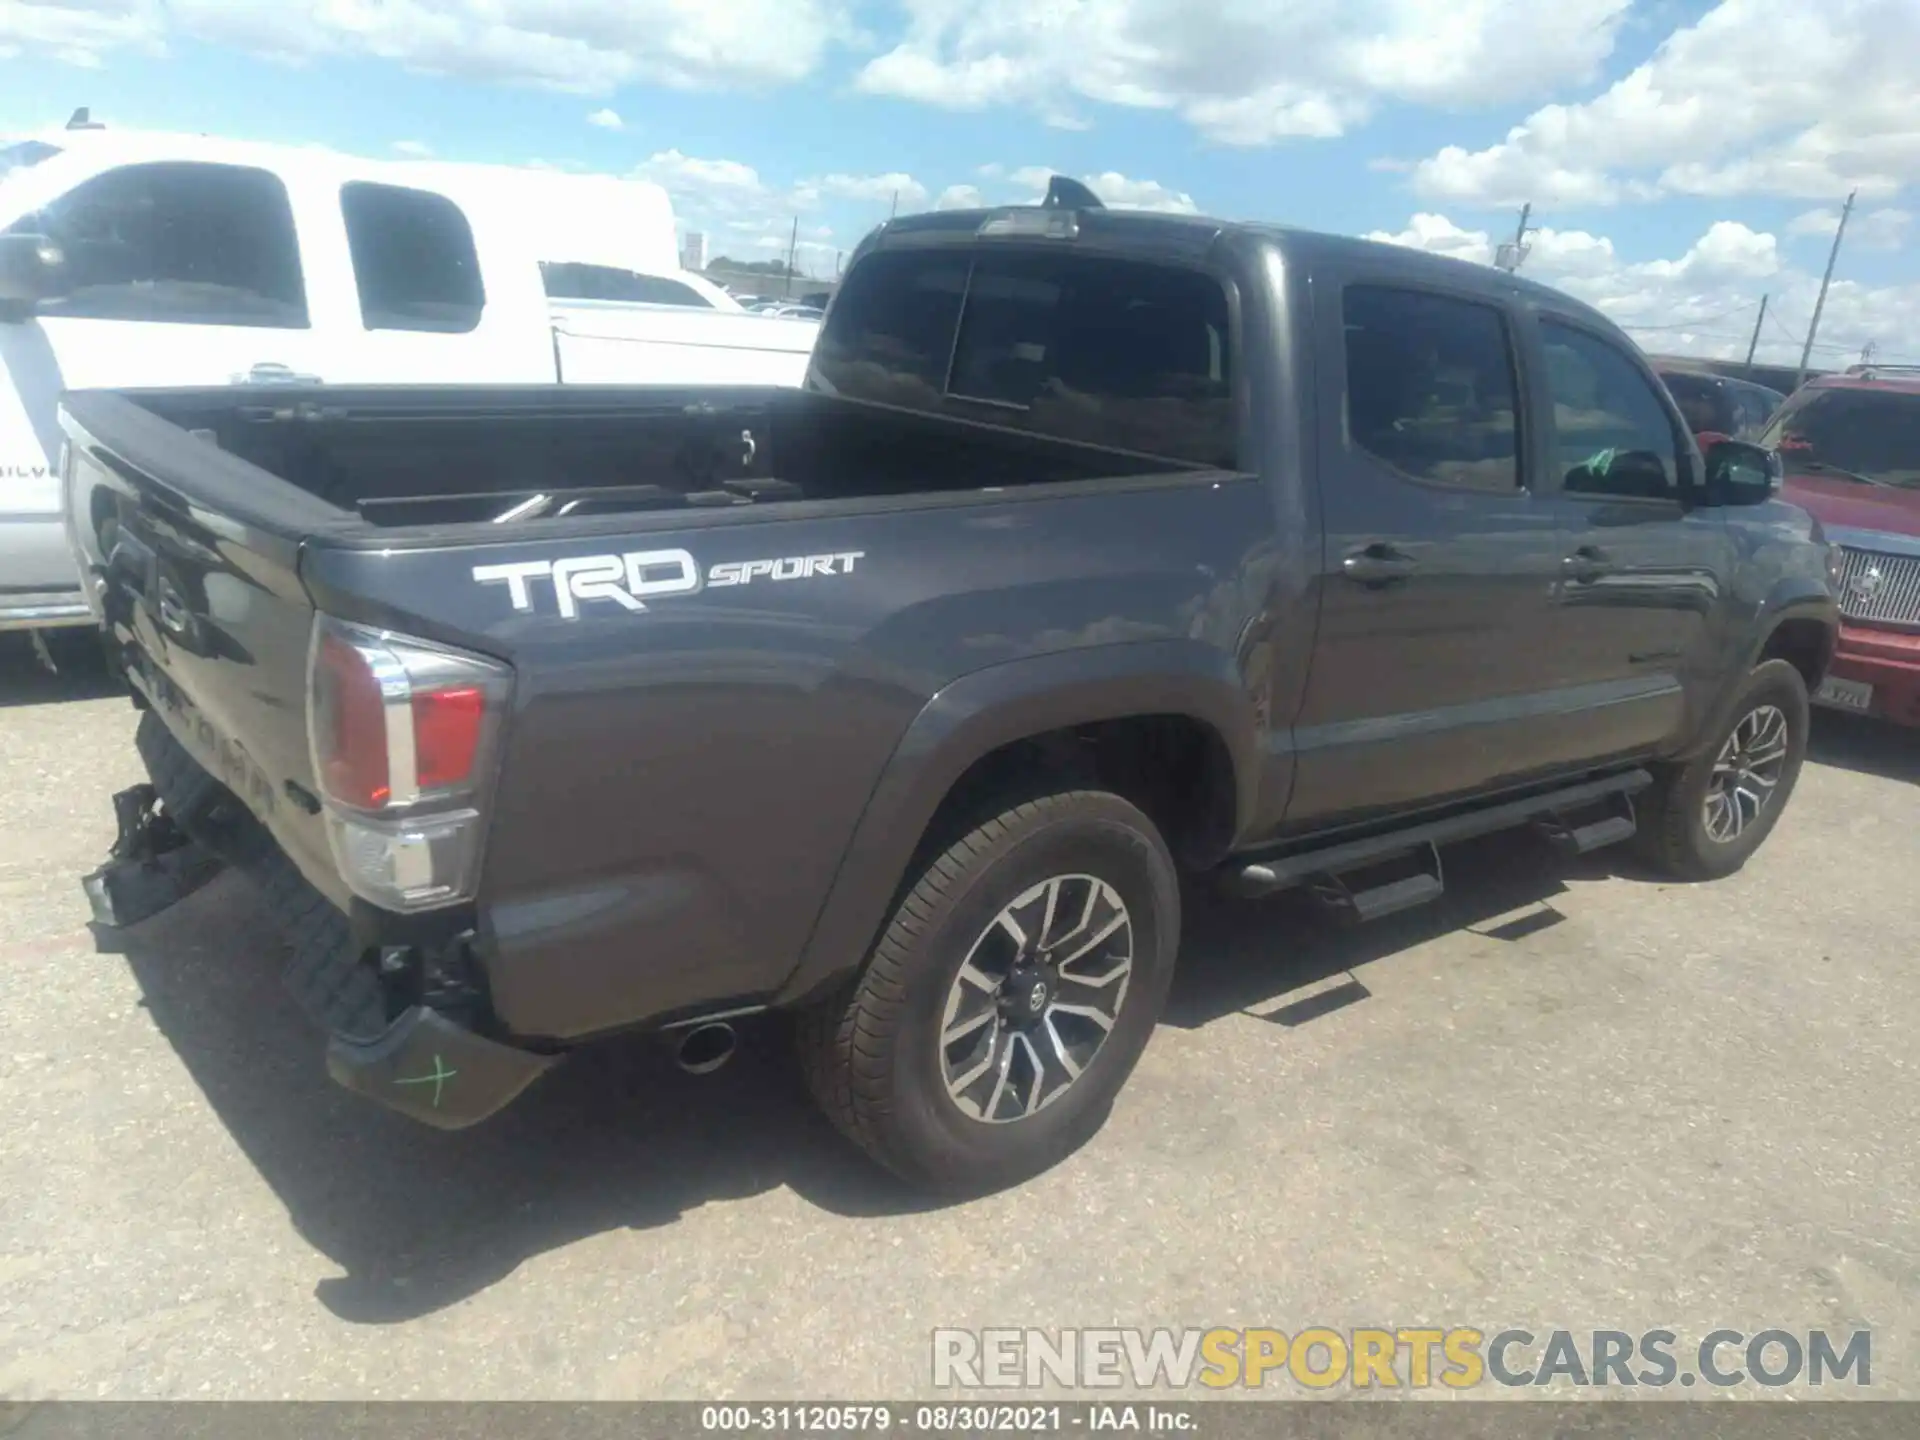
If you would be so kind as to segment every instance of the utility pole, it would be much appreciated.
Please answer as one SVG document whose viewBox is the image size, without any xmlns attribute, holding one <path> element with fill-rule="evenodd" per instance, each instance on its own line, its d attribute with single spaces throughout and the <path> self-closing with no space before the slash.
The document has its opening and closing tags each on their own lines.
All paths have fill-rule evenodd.
<svg viewBox="0 0 1920 1440">
<path fill-rule="evenodd" d="M 1864 367 L 1871 365 L 1877 349 L 1877 342 L 1870 339 L 1864 343 L 1861 351 L 1859 364 Z"/>
<path fill-rule="evenodd" d="M 1750 370 L 1753 364 L 1756 351 L 1767 309 L 1770 295 L 1763 294 L 1746 358 L 1746 367 Z"/>
<path fill-rule="evenodd" d="M 1805 382 L 1809 368 L 1810 357 L 1847 223 L 1857 195 L 1857 190 L 1849 195 L 1841 214 L 1804 346 L 1795 387 Z"/>
<path fill-rule="evenodd" d="M 789 298 L 791 293 L 791 284 L 793 276 L 797 251 L 797 215 L 793 218 L 790 236 L 790 244 L 787 262 L 783 298 Z"/>
<path fill-rule="evenodd" d="M 896 188 L 892 193 L 889 221 L 897 218 L 898 191 Z"/>
<path fill-rule="evenodd" d="M 1496 267 L 1511 273 L 1516 271 L 1526 256 L 1525 240 L 1530 219 L 1531 207 L 1529 202 L 1523 206 L 1514 239 L 1510 244 L 1501 246 L 1497 252 L 1495 261 Z"/>
</svg>

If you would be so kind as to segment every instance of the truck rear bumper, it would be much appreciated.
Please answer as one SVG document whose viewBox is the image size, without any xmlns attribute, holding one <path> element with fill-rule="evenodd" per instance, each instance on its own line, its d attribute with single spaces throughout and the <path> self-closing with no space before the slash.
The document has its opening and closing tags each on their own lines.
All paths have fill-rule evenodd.
<svg viewBox="0 0 1920 1440">
<path fill-rule="evenodd" d="M 529 1052 L 485 1038 L 427 1007 L 415 1006 L 404 1012 L 379 1038 L 366 1042 L 334 1034 L 327 1050 L 327 1068 L 333 1079 L 344 1087 L 421 1122 L 442 1129 L 459 1129 L 475 1124 L 503 1108 L 561 1058 Z"/>
<path fill-rule="evenodd" d="M 499 1111 L 562 1058 L 487 1037 L 454 1016 L 420 1003 L 391 1000 L 377 961 L 407 952 L 366 940 L 339 909 L 305 879 L 268 831 L 199 765 L 152 712 L 143 718 L 138 741 L 153 784 L 115 799 L 122 834 L 113 863 L 84 882 L 100 924 L 130 925 L 186 894 L 205 878 L 196 871 L 177 879 L 161 869 L 168 858 L 205 851 L 246 875 L 259 889 L 291 949 L 283 982 L 304 1011 L 328 1036 L 326 1065 L 332 1078 L 349 1090 L 439 1129 L 465 1128 Z M 193 843 L 159 853 L 143 831 L 176 826 Z M 164 808 L 156 821 L 153 798 Z"/>
</svg>

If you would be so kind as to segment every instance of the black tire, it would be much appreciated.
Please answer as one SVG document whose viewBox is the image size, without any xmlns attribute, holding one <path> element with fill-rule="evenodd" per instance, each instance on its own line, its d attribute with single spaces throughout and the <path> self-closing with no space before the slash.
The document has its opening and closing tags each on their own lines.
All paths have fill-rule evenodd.
<svg viewBox="0 0 1920 1440">
<path fill-rule="evenodd" d="M 1135 806 L 1106 791 L 1070 791 L 1021 802 L 979 825 L 925 866 L 894 913 L 865 968 L 851 986 L 801 1015 L 797 1041 L 809 1088 L 835 1125 L 880 1164 L 917 1187 L 949 1193 L 983 1193 L 1017 1183 L 1055 1165 L 1097 1133 L 1157 1024 L 1172 977 L 1180 927 L 1179 879 L 1167 847 L 1153 823 Z M 1034 887 L 1065 876 L 1093 876 L 1120 897 L 1132 925 L 1131 967 L 1117 1014 L 1081 1073 L 1034 1113 L 1000 1124 L 970 1115 L 949 1095 L 940 1041 L 948 995 L 972 949 L 1003 909 Z"/>
<path fill-rule="evenodd" d="M 1742 684 L 1728 720 L 1693 760 L 1658 772 L 1655 785 L 1642 800 L 1639 849 L 1648 862 L 1674 878 L 1690 881 L 1720 879 L 1740 869 L 1770 834 L 1787 805 L 1804 762 L 1810 723 L 1810 706 L 1804 679 L 1794 666 L 1783 660 L 1763 661 Z M 1742 724 L 1768 706 L 1778 710 L 1785 719 L 1787 748 L 1775 785 L 1760 812 L 1731 839 L 1717 839 L 1709 832 L 1705 810 L 1721 754 Z"/>
</svg>

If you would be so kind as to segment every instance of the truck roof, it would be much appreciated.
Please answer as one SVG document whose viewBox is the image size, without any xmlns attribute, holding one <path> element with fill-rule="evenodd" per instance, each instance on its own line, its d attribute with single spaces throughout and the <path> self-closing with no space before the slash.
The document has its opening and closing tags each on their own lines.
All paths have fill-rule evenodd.
<svg viewBox="0 0 1920 1440">
<path fill-rule="evenodd" d="M 1305 261 L 1356 258 L 1389 259 L 1395 268 L 1413 275 L 1428 274 L 1456 285 L 1465 283 L 1495 295 L 1528 297 L 1558 310 L 1581 312 L 1617 332 L 1618 326 L 1602 312 L 1557 289 L 1486 265 L 1383 242 L 1270 223 L 1226 220 L 1216 217 L 1124 209 L 1090 208 L 1072 210 L 1080 240 L 1097 242 L 1104 248 L 1192 260 L 1203 258 L 1222 238 L 1241 235 L 1272 243 L 1285 255 Z M 1038 204 L 930 212 L 902 217 L 882 224 L 867 242 L 878 247 L 948 242 L 980 233 L 986 223 L 1014 216 L 1037 216 L 1060 212 Z"/>
<path fill-rule="evenodd" d="M 285 177 L 302 176 L 340 184 L 356 181 L 431 188 L 467 204 L 484 199 L 497 215 L 528 234 L 542 259 L 614 266 L 670 277 L 681 272 L 671 199 L 664 188 L 653 182 L 603 174 L 581 174 L 497 164 L 421 158 L 370 158 L 316 145 L 295 145 L 175 132 L 111 127 L 48 130 L 14 139 L 34 141 L 67 155 L 84 155 L 96 166 L 167 162 L 220 164 L 261 168 Z"/>
</svg>

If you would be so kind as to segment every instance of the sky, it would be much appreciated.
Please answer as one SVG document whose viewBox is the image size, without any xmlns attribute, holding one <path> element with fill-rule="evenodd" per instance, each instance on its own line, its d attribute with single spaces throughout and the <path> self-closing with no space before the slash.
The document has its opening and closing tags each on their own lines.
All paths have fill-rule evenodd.
<svg viewBox="0 0 1920 1440">
<path fill-rule="evenodd" d="M 1859 191 L 1812 359 L 1829 368 L 1869 359 L 1920 362 L 1920 0 L 237 0 L 0 0 L 0 134 L 57 126 L 80 104 L 108 123 L 326 145 L 351 152 L 539 165 L 653 178 L 668 187 L 683 225 L 709 235 L 709 254 L 761 259 L 784 253 L 797 229 L 801 267 L 823 275 L 890 211 L 1028 201 L 1056 171 L 1086 180 L 1109 204 L 1191 211 L 1370 236 L 1486 263 L 1530 202 L 1535 228 L 1522 272 L 1599 305 L 1651 351 L 1743 357 L 1769 296 L 1757 357 L 1797 362 L 1844 198 Z"/>
</svg>

